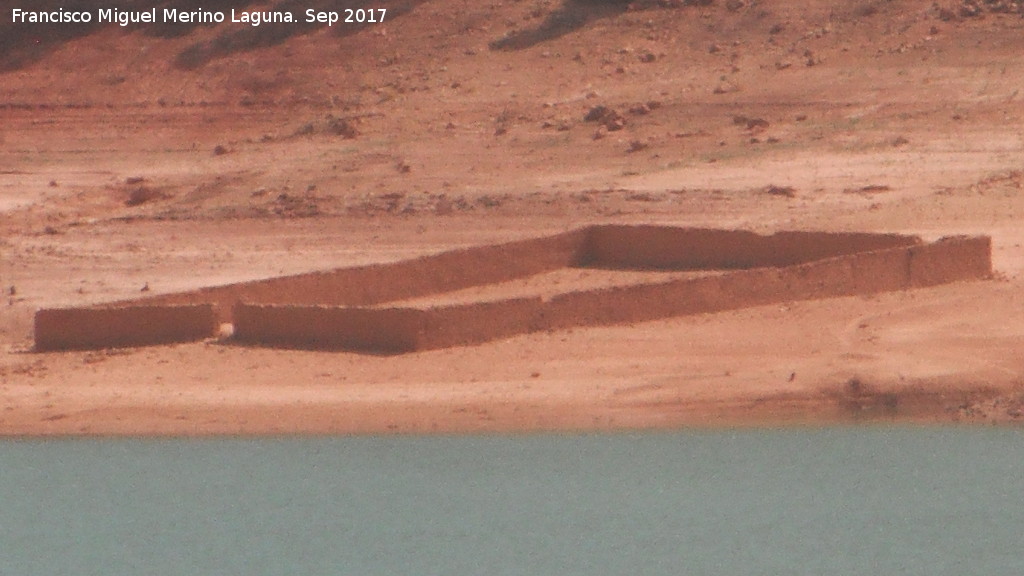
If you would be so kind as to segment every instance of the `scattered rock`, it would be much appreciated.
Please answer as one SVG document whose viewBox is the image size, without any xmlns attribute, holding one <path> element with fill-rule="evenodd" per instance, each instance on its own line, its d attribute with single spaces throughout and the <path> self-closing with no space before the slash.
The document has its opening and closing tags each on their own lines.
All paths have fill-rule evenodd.
<svg viewBox="0 0 1024 576">
<path fill-rule="evenodd" d="M 167 198 L 167 194 L 158 189 L 146 186 L 138 186 L 128 191 L 128 196 L 124 203 L 128 207 L 136 207 L 150 202 Z"/>
<path fill-rule="evenodd" d="M 628 113 L 635 115 L 646 115 L 661 106 L 661 102 L 652 100 L 645 103 L 635 105 L 629 108 Z"/>
<path fill-rule="evenodd" d="M 633 153 L 645 150 L 649 148 L 649 144 L 639 140 L 632 140 L 629 144 L 627 151 L 629 153 Z"/>
<path fill-rule="evenodd" d="M 600 120 L 613 111 L 604 105 L 599 105 L 591 108 L 583 119 L 586 122 L 595 122 Z"/>
<path fill-rule="evenodd" d="M 499 207 L 502 203 L 502 199 L 488 195 L 484 195 L 477 199 L 476 203 L 480 206 L 486 208 L 494 208 Z"/>
<path fill-rule="evenodd" d="M 854 15 L 859 18 L 863 18 L 870 17 L 875 15 L 879 12 L 879 8 L 877 5 L 869 3 L 870 4 L 865 4 L 858 7 L 854 10 Z"/>
<path fill-rule="evenodd" d="M 762 118 L 752 118 L 740 115 L 738 115 L 733 117 L 733 123 L 736 125 L 743 126 L 747 131 L 756 132 L 762 131 L 770 126 L 770 123 Z"/>
<path fill-rule="evenodd" d="M 584 117 L 584 121 L 589 122 L 596 122 L 608 131 L 617 131 L 623 129 L 626 123 L 625 118 L 615 110 L 602 105 L 598 105 L 590 109 Z"/>
<path fill-rule="evenodd" d="M 626 198 L 627 201 L 640 202 L 657 202 L 659 198 L 649 193 L 645 192 L 636 192 L 629 194 Z"/>
<path fill-rule="evenodd" d="M 308 217 L 315 216 L 321 213 L 320 209 L 315 198 L 292 195 L 285 193 L 281 193 L 275 200 L 272 207 L 272 211 L 275 215 L 287 218 L 292 217 Z"/>
<path fill-rule="evenodd" d="M 453 203 L 445 195 L 441 195 L 436 202 L 434 208 L 435 215 L 444 216 L 449 215 L 453 213 L 454 209 Z"/>
<path fill-rule="evenodd" d="M 720 95 L 739 91 L 739 87 L 731 82 L 723 82 L 716 86 L 711 92 L 716 95 Z"/>
<path fill-rule="evenodd" d="M 315 127 L 313 123 L 306 123 L 297 129 L 294 133 L 294 135 L 299 136 L 311 135 L 315 133 Z"/>
<path fill-rule="evenodd" d="M 637 115 L 645 115 L 650 113 L 650 108 L 645 104 L 640 104 L 632 107 L 628 110 L 630 114 Z"/>
<path fill-rule="evenodd" d="M 346 139 L 355 139 L 359 134 L 354 119 L 334 117 L 328 114 L 322 122 L 309 122 L 304 124 L 293 132 L 293 136 L 309 136 L 318 133 L 334 136 L 339 136 Z"/>
<path fill-rule="evenodd" d="M 873 194 L 881 193 L 891 191 L 890 186 L 886 185 L 870 184 L 872 185 L 867 185 L 857 188 L 848 188 L 844 190 L 844 193 Z"/>
<path fill-rule="evenodd" d="M 1024 15 L 1024 1 L 1018 0 L 961 0 L 959 10 L 959 16 L 967 18 L 974 18 L 983 16 L 985 12 L 1009 14 L 1019 14 Z M 939 17 L 943 18 L 943 10 L 949 11 L 946 9 L 940 9 Z"/>
<path fill-rule="evenodd" d="M 550 128 L 554 128 L 558 131 L 567 131 L 571 129 L 571 123 L 569 120 L 562 118 L 553 121 L 549 120 L 542 123 L 542 128 L 548 129 Z"/>
<path fill-rule="evenodd" d="M 353 121 L 345 118 L 336 118 L 328 116 L 326 124 L 325 131 L 329 134 L 342 137 L 346 139 L 353 139 L 357 137 L 359 133 L 355 126 Z"/>
<path fill-rule="evenodd" d="M 789 198 L 795 198 L 795 188 L 788 186 L 783 186 L 769 185 L 764 190 L 765 195 L 778 196 Z"/>
<path fill-rule="evenodd" d="M 967 18 L 979 16 L 984 12 L 979 2 L 968 0 L 961 3 L 959 11 L 960 16 Z"/>
<path fill-rule="evenodd" d="M 378 198 L 383 202 L 384 211 L 391 213 L 397 212 L 406 195 L 401 192 L 385 193 Z"/>
</svg>

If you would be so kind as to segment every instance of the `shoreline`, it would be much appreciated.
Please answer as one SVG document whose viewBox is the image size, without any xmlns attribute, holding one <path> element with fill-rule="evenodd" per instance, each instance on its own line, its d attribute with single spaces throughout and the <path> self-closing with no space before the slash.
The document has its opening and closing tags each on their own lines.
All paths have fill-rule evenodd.
<svg viewBox="0 0 1024 576">
<path fill-rule="evenodd" d="M 1017 427 L 1023 425 L 1024 395 L 1018 388 L 967 387 L 937 391 L 907 390 L 900 392 L 830 392 L 755 398 L 729 397 L 629 403 L 601 403 L 587 399 L 576 403 L 532 404 L 529 398 L 508 398 L 493 402 L 399 401 L 296 403 L 285 395 L 276 402 L 263 397 L 261 405 L 247 405 L 230 402 L 167 406 L 138 404 L 54 413 L 55 405 L 63 401 L 48 395 L 48 404 L 7 409 L 0 423 L 0 438 L 61 438 L 84 437 L 141 438 L 290 437 L 404 435 L 575 434 L 686 430 L 761 429 L 896 425 L 927 426 L 996 426 Z M 75 403 L 72 393 L 62 402 Z"/>
</svg>

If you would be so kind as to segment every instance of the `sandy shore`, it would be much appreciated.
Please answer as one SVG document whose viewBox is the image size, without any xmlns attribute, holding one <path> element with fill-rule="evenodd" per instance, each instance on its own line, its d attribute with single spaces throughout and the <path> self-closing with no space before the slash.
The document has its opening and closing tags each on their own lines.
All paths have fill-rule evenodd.
<svg viewBox="0 0 1024 576">
<path fill-rule="evenodd" d="M 92 351 L 35 353 L 27 339 L 9 343 L 0 368 L 4 404 L 0 432 L 7 435 L 60 435 L 75 434 L 160 435 L 474 432 L 827 424 L 839 422 L 1017 422 L 1021 407 L 1019 329 L 1024 324 L 1022 292 L 1017 281 L 993 279 L 904 292 L 789 303 L 627 325 L 529 334 L 481 345 L 396 355 L 261 348 L 214 339 L 202 343 Z M 250 253 L 256 236 L 276 246 L 296 237 L 314 238 L 323 259 L 336 250 L 328 231 L 339 223 L 324 219 L 272 225 L 239 222 L 223 226 L 224 245 L 234 251 L 215 275 L 242 274 L 248 261 L 272 265 L 275 255 Z M 141 280 L 114 292 L 137 295 L 143 277 L 150 286 L 178 285 L 185 271 L 202 266 L 206 252 L 162 251 L 160 239 L 191 224 L 139 223 L 117 228 L 141 243 L 124 267 L 142 266 Z M 419 254 L 432 233 L 415 234 L 401 242 L 404 222 L 391 229 L 389 254 Z M 90 235 L 110 238 L 110 229 L 74 231 L 60 237 L 69 246 L 88 246 Z M 77 286 L 102 286 L 111 272 L 82 271 Z M 8 333 L 26 328 L 12 311 L 22 306 L 8 304 Z M 197 274 L 188 283 L 203 284 Z M 91 295 L 71 292 L 84 301 Z"/>
</svg>

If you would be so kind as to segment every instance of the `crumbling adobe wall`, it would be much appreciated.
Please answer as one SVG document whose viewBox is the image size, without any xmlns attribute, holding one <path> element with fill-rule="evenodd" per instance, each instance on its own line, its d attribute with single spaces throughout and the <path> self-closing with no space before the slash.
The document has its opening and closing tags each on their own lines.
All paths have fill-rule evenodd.
<svg viewBox="0 0 1024 576">
<path fill-rule="evenodd" d="M 477 285 L 503 282 L 569 266 L 586 265 L 601 267 L 693 269 L 740 269 L 761 266 L 784 266 L 839 255 L 921 243 L 916 237 L 888 234 L 782 232 L 767 236 L 745 231 L 690 229 L 665 226 L 629 226 L 608 225 L 589 227 L 557 235 L 489 246 L 466 248 L 394 263 L 346 268 L 233 284 L 116 303 L 118 307 L 129 303 L 171 304 L 215 303 L 222 322 L 231 322 L 235 302 L 306 305 L 364 306 L 452 291 Z"/>
<path fill-rule="evenodd" d="M 541 297 L 531 297 L 433 308 L 426 310 L 426 325 L 417 349 L 432 349 L 475 344 L 543 329 L 537 320 L 546 306 Z"/>
<path fill-rule="evenodd" d="M 693 269 L 740 269 L 761 266 L 785 266 L 834 256 L 921 243 L 916 237 L 889 234 L 782 232 L 767 236 L 745 231 L 690 229 L 665 226 L 632 226 L 606 225 L 589 227 L 552 236 L 488 246 L 466 248 L 394 263 L 346 268 L 240 283 L 117 303 L 180 304 L 207 302 L 217 304 L 221 322 L 230 322 L 235 302 L 309 305 L 364 306 L 452 291 L 477 285 L 503 282 L 569 266 L 586 265 L 601 267 Z"/>
<path fill-rule="evenodd" d="M 346 349 L 390 353 L 397 353 L 475 344 L 499 338 L 532 331 L 534 320 L 543 304 L 541 298 L 523 298 L 426 309 L 406 308 L 358 308 L 292 305 L 256 305 L 240 303 L 235 306 L 235 338 L 242 342 L 317 349 Z"/>
<path fill-rule="evenodd" d="M 208 304 L 178 306 L 150 305 L 99 308 L 44 309 L 36 312 L 35 319 L 35 346 L 37 351 L 102 348 L 159 344 L 200 340 L 215 335 L 218 325 L 214 307 Z"/>
<path fill-rule="evenodd" d="M 815 299 L 904 289 L 910 286 L 908 247 L 838 257 L 800 265 L 780 268 L 770 267 L 741 270 L 719 275 L 564 294 L 554 297 L 543 310 L 542 329 L 561 329 L 579 326 L 629 323 L 690 314 L 715 312 L 792 300 Z"/>
<path fill-rule="evenodd" d="M 531 331 L 643 321 L 687 314 L 711 312 L 793 300 L 876 293 L 988 277 L 991 273 L 991 239 L 956 237 L 923 246 L 917 237 L 897 235 L 782 232 L 767 237 L 748 232 L 644 226 L 597 226 L 555 236 L 454 251 L 391 264 L 334 270 L 167 295 L 115 306 L 41 311 L 36 315 L 36 343 L 39 350 L 139 345 L 201 339 L 213 335 L 218 321 L 233 321 L 238 341 L 310 348 L 339 348 L 401 352 L 477 343 Z M 456 290 L 476 285 L 502 282 L 570 266 L 580 265 L 638 268 L 735 269 L 724 274 L 562 294 L 551 299 L 525 298 L 423 309 L 366 307 L 374 304 Z"/>
<path fill-rule="evenodd" d="M 210 302 L 218 304 L 221 322 L 232 322 L 232 310 L 236 302 L 305 305 L 363 306 L 451 291 L 478 285 L 508 281 L 578 264 L 583 260 L 587 229 L 582 229 L 556 235 L 501 244 L 455 250 L 394 263 L 346 268 L 234 284 L 148 298 L 147 303 L 179 303 Z"/>
<path fill-rule="evenodd" d="M 832 257 L 861 252 L 916 245 L 921 243 L 918 237 L 892 234 L 801 232 L 780 232 L 770 235 L 761 235 L 747 231 L 685 228 L 643 225 L 639 226 L 607 225 L 592 227 L 588 235 L 586 251 L 588 264 L 597 267 L 673 269 L 741 269 L 769 266 L 787 266 Z"/>
<path fill-rule="evenodd" d="M 910 253 L 917 247 L 905 247 L 846 255 L 778 269 L 782 295 L 787 293 L 792 300 L 825 298 L 841 296 L 859 295 L 907 289 L 911 284 L 910 267 Z"/>
<path fill-rule="evenodd" d="M 879 293 L 959 280 L 987 278 L 991 271 L 988 239 L 955 238 L 924 246 L 912 245 L 834 257 L 787 267 L 760 267 L 717 275 L 562 294 L 548 301 L 528 298 L 442 307 L 423 310 L 403 308 L 350 309 L 340 308 L 275 308 L 276 317 L 265 316 L 259 329 L 246 335 L 253 341 L 322 346 L 366 348 L 402 352 L 477 343 L 533 331 L 638 322 L 688 314 L 707 313 L 786 301 Z M 344 333 L 353 329 L 352 314 L 360 319 L 351 336 Z M 352 338 L 358 345 L 349 347 L 345 338 Z"/>
<path fill-rule="evenodd" d="M 911 249 L 909 266 L 912 287 L 927 287 L 959 280 L 984 278 L 992 275 L 991 260 L 991 238 L 985 236 L 979 237 L 956 236 L 941 239 L 936 242 Z"/>
<path fill-rule="evenodd" d="M 237 303 L 234 312 L 234 338 L 241 342 L 319 349 L 348 349 L 369 351 L 404 352 L 418 349 L 426 323 L 426 311 L 408 308 L 375 309 L 321 306 L 269 305 Z"/>
</svg>

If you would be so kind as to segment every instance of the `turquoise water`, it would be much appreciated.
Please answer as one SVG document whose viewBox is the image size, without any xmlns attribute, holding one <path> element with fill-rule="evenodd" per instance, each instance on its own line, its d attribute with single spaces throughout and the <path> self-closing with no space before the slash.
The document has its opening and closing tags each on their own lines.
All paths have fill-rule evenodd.
<svg viewBox="0 0 1024 576">
<path fill-rule="evenodd" d="M 629 575 L 644 574 L 689 575 L 1011 575 L 1024 573 L 1024 430 L 945 428 L 839 428 L 806 430 L 690 432 L 608 435 L 172 440 L 98 439 L 0 442 L 0 574 L 7 575 L 461 575 Z"/>
</svg>

